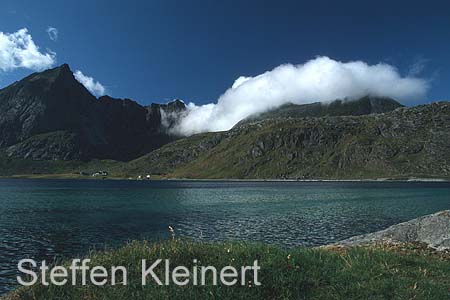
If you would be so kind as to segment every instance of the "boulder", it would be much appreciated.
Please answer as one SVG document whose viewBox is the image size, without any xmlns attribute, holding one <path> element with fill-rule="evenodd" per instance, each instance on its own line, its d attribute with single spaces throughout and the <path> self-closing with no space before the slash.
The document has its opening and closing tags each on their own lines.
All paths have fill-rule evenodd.
<svg viewBox="0 0 450 300">
<path fill-rule="evenodd" d="M 328 246 L 340 246 L 344 247 L 359 246 L 365 246 L 379 244 L 419 243 L 428 245 L 428 247 L 441 251 L 450 249 L 450 210 L 447 210 L 417 218 L 406 222 L 391 226 L 386 229 L 373 233 L 353 237 Z"/>
</svg>

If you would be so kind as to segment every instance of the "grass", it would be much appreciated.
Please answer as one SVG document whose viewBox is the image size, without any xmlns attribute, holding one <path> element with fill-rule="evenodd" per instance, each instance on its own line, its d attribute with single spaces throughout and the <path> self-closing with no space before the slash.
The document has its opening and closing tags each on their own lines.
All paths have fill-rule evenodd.
<svg viewBox="0 0 450 300">
<path fill-rule="evenodd" d="M 284 249 L 263 244 L 233 243 L 200 243 L 178 240 L 159 243 L 133 242 L 116 250 L 89 254 L 92 261 L 90 266 L 101 265 L 109 269 L 111 265 L 127 267 L 128 273 L 128 285 L 97 287 L 93 286 L 75 287 L 68 285 L 61 287 L 36 285 L 31 288 L 21 288 L 5 297 L 5 300 L 24 299 L 75 299 L 211 299 L 341 299 L 450 299 L 450 259 L 408 246 L 397 248 L 376 247 L 368 248 L 353 248 L 344 250 L 328 249 Z M 226 287 L 222 285 L 214 286 L 210 284 L 204 287 L 189 285 L 183 287 L 150 285 L 142 287 L 140 282 L 141 276 L 140 259 L 153 260 L 169 258 L 172 266 L 182 265 L 192 269 L 194 257 L 200 261 L 199 265 L 212 265 L 219 269 L 224 266 L 231 265 L 238 268 L 243 265 L 251 265 L 257 258 L 261 267 L 259 275 L 262 286 L 255 286 L 250 278 L 245 286 Z"/>
<path fill-rule="evenodd" d="M 108 170 L 121 164 L 121 162 L 110 160 L 93 160 L 85 162 L 86 161 L 71 160 L 67 161 L 61 160 L 35 160 L 12 157 L 8 157 L 4 152 L 0 151 L 0 176 L 7 177 L 11 177 L 21 175 L 25 175 L 25 177 L 37 177 L 55 175 L 59 177 L 65 177 L 69 174 L 77 178 L 80 172 L 93 173 L 100 170 Z"/>
</svg>

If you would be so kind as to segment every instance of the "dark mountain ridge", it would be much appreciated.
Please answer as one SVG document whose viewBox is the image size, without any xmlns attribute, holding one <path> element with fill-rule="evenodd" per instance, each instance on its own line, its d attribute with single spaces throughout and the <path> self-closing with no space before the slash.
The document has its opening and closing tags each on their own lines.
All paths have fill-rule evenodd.
<svg viewBox="0 0 450 300">
<path fill-rule="evenodd" d="M 366 96 L 358 99 L 340 99 L 329 102 L 318 102 L 307 104 L 295 104 L 289 103 L 264 113 L 253 115 L 245 119 L 238 123 L 238 126 L 243 124 L 268 119 L 284 119 L 289 118 L 312 117 L 337 116 L 357 116 L 381 113 L 389 112 L 403 106 L 399 103 L 391 98 L 383 97 Z"/>
<path fill-rule="evenodd" d="M 141 105 L 129 99 L 115 99 L 108 96 L 103 96 L 98 99 L 91 94 L 83 85 L 76 80 L 68 65 L 65 65 L 39 73 L 35 73 L 5 88 L 0 91 L 0 148 L 6 148 L 7 155 L 36 159 L 64 159 L 64 160 L 97 158 L 102 159 L 112 159 L 125 161 L 136 158 L 177 138 L 167 133 L 167 129 L 162 124 L 161 110 L 181 112 L 185 109 L 184 104 L 178 100 L 168 104 L 153 104 L 147 107 Z"/>
</svg>

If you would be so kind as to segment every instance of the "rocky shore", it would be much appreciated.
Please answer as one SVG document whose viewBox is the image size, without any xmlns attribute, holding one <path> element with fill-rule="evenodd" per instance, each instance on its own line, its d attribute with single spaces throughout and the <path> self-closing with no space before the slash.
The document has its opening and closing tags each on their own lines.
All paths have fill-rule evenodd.
<svg viewBox="0 0 450 300">
<path fill-rule="evenodd" d="M 324 247 L 342 247 L 365 246 L 380 244 L 392 244 L 415 243 L 425 244 L 429 247 L 439 251 L 450 250 L 450 210 L 446 210 L 437 213 L 417 218 L 403 223 L 397 224 L 380 231 L 363 235 L 353 237 Z"/>
</svg>

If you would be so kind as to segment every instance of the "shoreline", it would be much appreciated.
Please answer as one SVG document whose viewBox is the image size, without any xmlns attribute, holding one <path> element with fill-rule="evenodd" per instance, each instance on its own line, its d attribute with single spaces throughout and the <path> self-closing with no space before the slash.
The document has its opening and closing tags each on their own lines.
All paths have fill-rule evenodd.
<svg viewBox="0 0 450 300">
<path fill-rule="evenodd" d="M 127 177 L 118 177 L 112 176 L 102 177 L 82 176 L 74 174 L 20 174 L 22 175 L 0 176 L 0 179 L 32 179 L 36 180 L 40 179 L 47 180 L 105 180 L 114 181 L 118 180 L 123 181 L 186 181 L 213 182 L 299 182 L 308 183 L 323 182 L 327 183 L 340 182 L 349 183 L 353 182 L 370 183 L 374 183 L 378 182 L 383 183 L 389 182 L 410 183 L 450 183 L 450 178 L 428 178 L 424 177 L 396 178 L 376 178 L 354 179 L 323 179 L 319 178 L 311 179 L 254 179 L 250 178 L 248 179 L 226 178 L 173 178 L 157 177 L 149 179 L 139 179 Z"/>
</svg>

